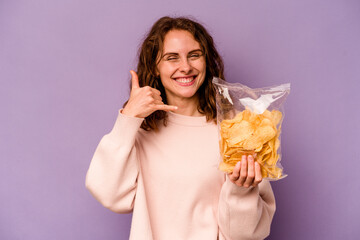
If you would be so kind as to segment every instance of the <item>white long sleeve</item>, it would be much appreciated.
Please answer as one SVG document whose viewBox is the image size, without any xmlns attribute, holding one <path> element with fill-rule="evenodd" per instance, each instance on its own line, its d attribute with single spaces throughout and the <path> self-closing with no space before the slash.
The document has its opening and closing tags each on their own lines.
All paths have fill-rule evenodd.
<svg viewBox="0 0 360 240">
<path fill-rule="evenodd" d="M 159 123 L 159 131 L 146 131 L 140 128 L 143 119 L 126 116 L 120 113 L 111 132 L 102 138 L 92 159 L 86 178 L 86 186 L 96 199 L 107 208 L 118 213 L 127 213 L 133 211 L 130 240 L 217 240 L 262 239 L 268 235 L 272 218 L 275 210 L 275 201 L 269 182 L 263 181 L 258 187 L 246 189 L 237 186 L 225 178 L 225 174 L 218 169 L 220 157 L 217 128 L 216 124 L 207 122 L 205 117 L 191 117 L 170 113 L 166 127 Z"/>
<path fill-rule="evenodd" d="M 240 187 L 231 182 L 227 176 L 226 180 L 221 190 L 219 202 L 219 223 L 220 231 L 227 240 L 233 239 L 235 240 L 239 239 L 244 240 L 256 240 L 263 239 L 270 234 L 270 228 L 273 216 L 275 212 L 276 205 L 275 204 L 275 199 L 270 184 L 267 180 L 263 180 L 257 187 L 252 187 L 248 188 Z"/>
<path fill-rule="evenodd" d="M 102 138 L 95 152 L 86 176 L 86 186 L 96 199 L 107 208 L 115 212 L 122 213 L 126 213 L 131 212 L 133 208 L 135 195 L 137 186 L 137 179 L 139 172 L 139 162 L 137 158 L 135 143 L 135 138 L 143 119 L 130 117 L 119 114 L 114 127 L 111 132 Z"/>
</svg>

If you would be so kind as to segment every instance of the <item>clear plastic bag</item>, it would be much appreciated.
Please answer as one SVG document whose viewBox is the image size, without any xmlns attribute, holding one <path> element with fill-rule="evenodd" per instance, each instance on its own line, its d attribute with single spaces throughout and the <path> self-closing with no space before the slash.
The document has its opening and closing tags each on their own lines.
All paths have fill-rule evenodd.
<svg viewBox="0 0 360 240">
<path fill-rule="evenodd" d="M 253 155 L 255 159 L 260 165 L 263 178 L 270 180 L 278 180 L 288 176 L 283 172 L 283 168 L 280 163 L 281 159 L 281 140 L 280 136 L 282 123 L 284 118 L 284 103 L 290 91 L 290 83 L 269 87 L 253 89 L 239 83 L 229 83 L 214 77 L 213 82 L 216 89 L 217 123 L 219 134 L 219 142 L 222 161 L 219 166 L 220 170 L 230 173 L 233 169 L 237 162 L 241 160 L 242 155 Z"/>
</svg>

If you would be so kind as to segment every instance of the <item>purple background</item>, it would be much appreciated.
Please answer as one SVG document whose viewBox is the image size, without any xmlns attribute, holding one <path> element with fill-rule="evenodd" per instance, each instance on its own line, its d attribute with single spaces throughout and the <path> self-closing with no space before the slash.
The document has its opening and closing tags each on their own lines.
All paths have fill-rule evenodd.
<svg viewBox="0 0 360 240">
<path fill-rule="evenodd" d="M 126 1 L 45 0 L 31 1 L 0 0 L 0 132 L 0 239 L 90 239 L 128 239 L 131 216 L 115 214 L 102 207 L 85 188 L 85 175 L 92 156 L 101 137 L 111 129 L 119 109 L 127 98 L 129 91 L 129 70 L 135 68 L 137 50 L 143 36 L 155 20 L 164 15 L 192 15 L 206 26 L 211 33 L 225 62 L 227 79 L 233 82 L 238 81 L 251 87 L 259 87 L 290 82 L 292 89 L 285 106 L 286 114 L 282 132 L 283 165 L 288 177 L 272 184 L 277 200 L 277 211 L 273 221 L 270 239 L 355 239 L 360 233 L 359 223 L 360 171 L 359 151 L 360 121 L 359 106 L 360 96 L 360 1 L 301 0 L 227 1 Z"/>
</svg>

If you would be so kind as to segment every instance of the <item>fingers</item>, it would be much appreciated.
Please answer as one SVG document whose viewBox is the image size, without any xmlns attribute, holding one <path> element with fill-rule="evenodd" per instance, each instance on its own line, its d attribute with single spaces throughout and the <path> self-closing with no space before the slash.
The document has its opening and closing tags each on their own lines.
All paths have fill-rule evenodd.
<svg viewBox="0 0 360 240">
<path fill-rule="evenodd" d="M 249 155 L 248 158 L 248 164 L 247 175 L 244 185 L 244 187 L 248 187 L 252 185 L 254 180 L 255 174 L 254 170 L 255 172 L 254 160 L 253 156 Z"/>
<path fill-rule="evenodd" d="M 131 80 L 132 85 L 132 89 L 135 89 L 140 88 L 139 83 L 138 77 L 136 72 L 132 70 L 130 72 L 132 77 Z"/>
<path fill-rule="evenodd" d="M 234 183 L 239 186 L 242 186 L 247 188 L 251 186 L 256 187 L 262 180 L 261 169 L 259 163 L 257 163 L 252 155 L 247 156 L 243 154 L 241 162 L 238 162 L 235 166 L 232 173 L 228 175 L 230 180 Z"/>
<path fill-rule="evenodd" d="M 123 111 L 123 114 L 132 116 L 145 118 L 154 112 L 158 110 L 169 111 L 173 111 L 179 109 L 175 106 L 167 105 L 162 101 L 161 92 L 157 89 L 153 88 L 149 86 L 140 87 L 138 77 L 135 71 L 131 70 L 130 72 L 132 77 L 131 80 L 131 91 L 129 100 Z"/>
<path fill-rule="evenodd" d="M 178 109 L 178 107 L 176 106 L 163 104 L 159 104 L 154 106 L 155 110 L 171 111 L 174 111 Z"/>
<path fill-rule="evenodd" d="M 161 95 L 159 91 L 159 93 L 155 91 L 157 89 L 150 88 L 150 91 L 146 93 L 154 99 L 157 100 L 162 101 Z"/>
<path fill-rule="evenodd" d="M 152 107 L 154 111 L 158 110 L 169 111 L 173 111 L 178 109 L 178 107 L 176 106 L 164 104 L 160 95 L 162 93 L 156 89 L 150 88 L 150 92 L 148 92 L 149 97 L 150 96 L 152 103 Z"/>
<path fill-rule="evenodd" d="M 164 103 L 163 104 L 162 100 L 155 99 L 154 101 L 154 105 L 163 105 Z"/>
<path fill-rule="evenodd" d="M 255 178 L 253 183 L 252 186 L 254 186 L 254 187 L 258 185 L 262 180 L 262 176 L 260 164 L 257 162 L 255 162 Z"/>
<path fill-rule="evenodd" d="M 243 155 L 242 158 L 241 163 L 240 176 L 237 182 L 241 185 L 238 186 L 243 186 L 244 183 L 247 177 L 247 159 L 246 155 Z"/>
<path fill-rule="evenodd" d="M 132 70 L 130 70 L 131 76 L 132 76 L 131 81 L 132 85 L 132 89 L 135 89 L 140 88 L 138 76 L 136 72 Z M 156 95 L 160 96 L 161 94 L 162 93 L 158 90 L 154 88 L 148 87 L 150 91 L 154 93 L 154 95 Z"/>
<path fill-rule="evenodd" d="M 238 162 L 237 163 L 234 168 L 232 174 L 229 174 L 230 181 L 231 179 L 233 182 L 237 181 L 240 175 L 240 166 L 241 162 L 240 161 Z"/>
<path fill-rule="evenodd" d="M 161 96 L 161 92 L 157 89 L 155 88 L 150 88 L 150 89 L 153 93 L 155 95 Z"/>
</svg>

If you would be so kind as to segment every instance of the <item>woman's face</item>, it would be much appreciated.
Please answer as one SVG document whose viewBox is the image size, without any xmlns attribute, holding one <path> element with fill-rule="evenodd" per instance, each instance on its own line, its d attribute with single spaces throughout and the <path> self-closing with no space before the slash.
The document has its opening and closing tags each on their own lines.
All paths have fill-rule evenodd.
<svg viewBox="0 0 360 240">
<path fill-rule="evenodd" d="M 162 56 L 160 56 L 160 61 L 157 66 L 157 69 L 162 83 L 165 89 L 168 104 L 173 104 L 185 100 L 183 99 L 197 98 L 196 93 L 197 91 L 204 81 L 206 72 L 206 63 L 204 55 L 199 44 L 189 32 L 184 30 L 170 30 L 165 36 Z"/>
</svg>

